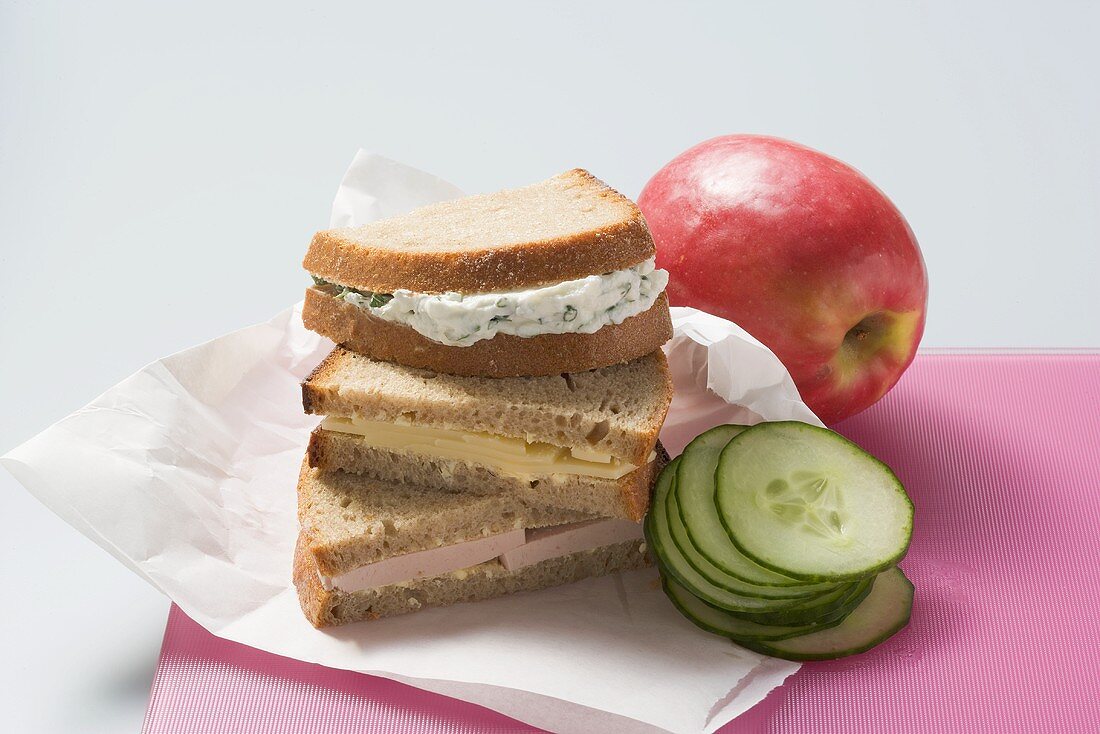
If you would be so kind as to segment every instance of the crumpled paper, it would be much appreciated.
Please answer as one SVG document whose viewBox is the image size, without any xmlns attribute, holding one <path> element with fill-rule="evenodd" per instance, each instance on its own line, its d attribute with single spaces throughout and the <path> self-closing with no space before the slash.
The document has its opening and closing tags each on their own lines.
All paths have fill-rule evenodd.
<svg viewBox="0 0 1100 734">
<path fill-rule="evenodd" d="M 679 732 L 713 731 L 752 706 L 797 669 L 798 665 L 760 656 L 697 629 L 677 613 L 658 588 L 656 570 L 649 569 L 526 594 L 323 631 L 312 629 L 301 613 L 291 579 L 291 555 L 296 534 L 295 483 L 308 433 L 318 420 L 302 413 L 299 383 L 333 345 L 302 327 L 299 304 L 264 322 L 155 361 L 0 459 L 5 467 L 44 504 L 161 591 L 213 634 L 273 653 L 333 667 L 368 672 L 483 705 L 543 728 L 564 732 L 669 730 Z M 792 419 L 816 423 L 783 366 L 769 350 L 732 323 L 692 309 L 673 308 L 674 338 L 667 347 L 677 392 L 660 438 L 674 456 L 695 434 L 718 423 Z M 333 226 L 361 223 L 462 194 L 455 186 L 396 162 L 360 150 L 341 184 L 332 212 Z"/>
</svg>

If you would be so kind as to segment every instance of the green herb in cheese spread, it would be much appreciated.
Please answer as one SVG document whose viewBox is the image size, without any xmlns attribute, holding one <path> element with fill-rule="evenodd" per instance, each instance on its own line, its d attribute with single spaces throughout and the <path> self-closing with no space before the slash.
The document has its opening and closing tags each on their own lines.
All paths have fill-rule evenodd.
<svg viewBox="0 0 1100 734">
<path fill-rule="evenodd" d="M 492 293 L 468 294 L 453 293 L 429 294 L 397 289 L 393 294 L 379 294 L 361 291 L 330 283 L 314 276 L 315 282 L 328 287 L 333 296 L 365 310 L 375 317 L 409 326 L 427 338 L 451 346 L 467 346 L 500 333 L 528 337 L 544 334 L 577 333 L 593 333 L 610 324 L 617 324 L 649 309 L 668 283 L 668 272 L 656 269 L 654 260 L 650 259 L 631 268 L 526 290 Z"/>
</svg>

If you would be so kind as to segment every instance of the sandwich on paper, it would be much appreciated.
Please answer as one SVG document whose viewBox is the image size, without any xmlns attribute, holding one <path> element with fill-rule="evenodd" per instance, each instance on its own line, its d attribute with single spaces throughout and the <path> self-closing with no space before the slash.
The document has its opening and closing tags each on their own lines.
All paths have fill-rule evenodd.
<svg viewBox="0 0 1100 734">
<path fill-rule="evenodd" d="M 320 628 L 539 589 L 651 564 L 641 528 L 655 477 L 669 458 L 657 438 L 672 399 L 672 377 L 661 347 L 672 335 L 664 271 L 654 269 L 654 242 L 636 205 L 585 171 L 576 169 L 531 186 L 431 205 L 362 226 L 318 232 L 303 263 L 313 279 L 303 306 L 303 324 L 340 344 L 302 384 L 303 408 L 323 418 L 310 437 L 298 484 L 300 534 L 295 553 L 294 579 L 306 618 Z"/>
<path fill-rule="evenodd" d="M 546 375 L 584 371 L 641 357 L 661 347 L 672 335 L 665 287 L 669 276 L 654 267 L 655 247 L 637 205 L 585 171 L 576 169 L 524 188 L 430 204 L 401 216 L 361 225 L 317 232 L 302 264 L 316 282 L 306 293 L 305 326 L 367 356 L 447 373 L 496 377 Z"/>
<path fill-rule="evenodd" d="M 328 632 L 315 630 L 301 613 L 298 595 L 290 580 L 296 530 L 315 521 L 296 519 L 296 484 L 310 433 L 327 414 L 306 415 L 288 392 L 328 355 L 328 347 L 302 328 L 298 309 L 288 309 L 271 320 L 154 362 L 3 457 L 3 463 L 37 498 L 169 597 L 213 634 L 271 653 L 336 668 L 371 672 L 489 707 L 552 731 L 631 731 L 632 719 L 675 731 L 712 731 L 762 698 L 798 666 L 713 642 L 678 615 L 655 584 L 656 572 L 646 571 L 535 592 L 508 595 L 488 604 L 466 604 Z M 667 347 L 677 395 L 661 431 L 661 441 L 677 453 L 692 436 L 711 425 L 746 420 L 813 420 L 785 370 L 772 353 L 732 323 L 691 309 L 673 308 L 676 336 Z M 334 205 L 332 226 L 354 225 L 461 194 L 456 188 L 432 176 L 371 154 L 359 153 L 345 177 Z M 455 563 L 464 564 L 517 541 L 520 533 L 501 524 L 508 509 L 490 492 L 495 507 L 488 520 L 495 549 L 471 545 Z M 380 506 L 371 511 L 375 529 L 414 521 L 412 504 L 388 513 Z M 357 582 L 390 586 L 411 567 L 380 566 Z M 652 696 L 654 664 L 664 680 L 678 680 L 677 696 Z M 421 563 L 411 527 L 403 553 L 413 565 Z M 327 482 L 366 475 L 329 468 Z M 537 507 L 527 506 L 520 522 L 539 524 Z M 583 634 L 562 634 L 564 617 Z M 323 540 L 338 538 L 342 529 L 334 523 Z M 465 528 L 487 526 L 472 513 Z M 585 512 L 621 520 L 595 506 Z M 422 570 L 432 575 L 440 566 L 431 560 Z M 354 582 L 329 573 L 330 583 Z M 535 542 L 523 562 L 537 558 Z M 444 533 L 458 539 L 455 525 Z M 538 540 L 545 525 L 530 532 Z"/>
</svg>

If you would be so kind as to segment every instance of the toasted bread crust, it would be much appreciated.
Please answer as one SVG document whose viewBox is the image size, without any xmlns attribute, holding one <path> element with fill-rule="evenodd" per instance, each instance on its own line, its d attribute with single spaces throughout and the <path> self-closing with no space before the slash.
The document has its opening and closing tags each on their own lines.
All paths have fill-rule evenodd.
<svg viewBox="0 0 1100 734">
<path fill-rule="evenodd" d="M 673 336 L 666 294 L 662 293 L 649 309 L 618 324 L 610 324 L 593 333 L 546 334 L 530 337 L 500 334 L 465 347 L 449 346 L 428 339 L 410 327 L 376 318 L 357 306 L 335 298 L 316 287 L 307 289 L 303 311 L 303 321 L 306 327 L 351 350 L 378 360 L 454 375 L 490 377 L 544 376 L 569 372 L 580 372 L 627 362 L 655 351 Z"/>
<path fill-rule="evenodd" d="M 388 220 L 359 227 L 320 231 L 314 236 L 302 265 L 306 270 L 327 280 L 362 290 L 386 293 L 399 289 L 428 293 L 452 292 L 471 293 L 521 289 L 625 269 L 655 256 L 654 244 L 642 214 L 634 203 L 583 169 L 574 169 L 535 186 L 559 193 L 567 191 L 579 194 L 574 201 L 559 202 L 557 215 L 568 220 L 572 211 L 582 216 L 586 207 L 605 206 L 617 216 L 616 220 L 566 236 L 552 236 L 528 242 L 503 242 L 480 248 L 464 242 L 449 243 L 446 231 L 439 235 L 440 247 L 402 247 L 391 242 L 394 237 L 413 238 L 416 245 L 432 242 L 432 232 L 411 236 L 408 231 L 415 228 L 419 211 L 453 210 L 456 220 L 462 217 L 461 199 L 417 210 L 401 219 L 401 227 L 387 227 Z M 485 201 L 495 196 L 469 197 L 467 201 Z"/>
<path fill-rule="evenodd" d="M 318 567 L 308 551 L 310 543 L 304 534 L 300 534 L 296 544 L 294 553 L 292 578 L 298 593 L 301 607 L 308 621 L 315 627 L 320 628 L 334 624 L 331 614 L 331 606 L 332 592 L 324 589 L 318 576 Z"/>
</svg>

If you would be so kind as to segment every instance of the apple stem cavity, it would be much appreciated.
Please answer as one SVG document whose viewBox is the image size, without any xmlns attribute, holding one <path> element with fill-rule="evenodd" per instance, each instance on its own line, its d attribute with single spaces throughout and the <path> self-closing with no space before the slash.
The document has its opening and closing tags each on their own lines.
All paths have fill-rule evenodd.
<svg viewBox="0 0 1100 734">
<path fill-rule="evenodd" d="M 848 330 L 844 338 L 845 347 L 849 349 L 861 350 L 868 337 L 886 329 L 889 318 L 885 313 L 877 312 L 866 316 Z"/>
<path fill-rule="evenodd" d="M 877 360 L 883 353 L 890 354 L 895 360 L 911 356 L 910 350 L 915 344 L 914 336 L 920 322 L 920 312 L 875 311 L 866 315 L 845 333 L 836 364 L 843 381 L 855 378 L 863 368 Z"/>
</svg>

